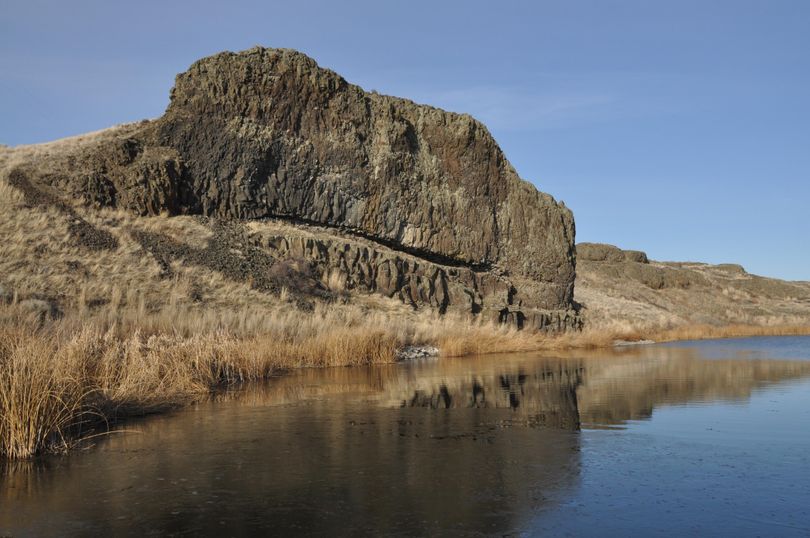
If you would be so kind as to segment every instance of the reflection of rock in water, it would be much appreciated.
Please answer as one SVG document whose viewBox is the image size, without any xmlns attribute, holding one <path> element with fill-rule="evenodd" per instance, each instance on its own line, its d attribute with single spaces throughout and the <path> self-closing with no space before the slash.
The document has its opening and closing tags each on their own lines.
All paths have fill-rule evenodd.
<svg viewBox="0 0 810 538">
<path fill-rule="evenodd" d="M 184 532 L 197 535 L 217 535 L 225 528 L 229 534 L 324 535 L 367 535 L 392 532 L 401 535 L 499 534 L 517 531 L 535 509 L 556 504 L 577 484 L 579 473 L 578 434 L 544 429 L 498 427 L 498 419 L 512 415 L 510 409 L 472 408 L 447 412 L 369 405 L 353 396 L 341 395 L 285 405 L 245 405 L 244 399 L 148 420 L 138 425 L 143 434 L 110 438 L 98 449 L 66 458 L 26 490 L 8 488 L 0 497 L 2 507 L 13 507 L 15 518 L 0 516 L 0 531 L 14 533 L 28 524 L 31 534 L 96 534 L 115 535 Z"/>
<path fill-rule="evenodd" d="M 428 410 L 479 408 L 508 411 L 500 420 L 512 424 L 542 425 L 554 428 L 576 429 L 581 422 L 592 424 L 619 424 L 627 420 L 648 418 L 656 405 L 747 398 L 753 390 L 766 384 L 810 375 L 810 361 L 754 360 L 744 357 L 732 360 L 704 359 L 696 350 L 670 347 L 647 346 L 614 350 L 578 351 L 560 354 L 560 358 L 546 358 L 524 354 L 461 358 L 364 368 L 301 371 L 277 380 L 241 398 L 243 404 L 251 402 L 262 405 L 342 395 L 366 401 L 370 405 L 421 408 Z"/>
<path fill-rule="evenodd" d="M 436 385 L 415 389 L 401 400 L 402 407 L 424 407 L 434 409 L 482 408 L 501 409 L 510 409 L 517 415 L 510 420 L 521 420 L 530 425 L 538 425 L 556 428 L 576 430 L 579 426 L 576 389 L 581 382 L 581 369 L 572 366 L 568 368 L 559 367 L 555 369 L 521 370 L 490 376 L 477 376 L 471 379 L 447 379 Z"/>
</svg>

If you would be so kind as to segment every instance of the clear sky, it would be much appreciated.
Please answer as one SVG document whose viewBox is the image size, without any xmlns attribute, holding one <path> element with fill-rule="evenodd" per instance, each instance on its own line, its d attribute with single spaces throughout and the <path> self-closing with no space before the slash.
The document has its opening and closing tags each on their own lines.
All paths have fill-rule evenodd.
<svg viewBox="0 0 810 538">
<path fill-rule="evenodd" d="M 162 114 L 175 75 L 201 56 L 258 45 L 297 48 L 360 86 L 473 115 L 486 123 L 521 176 L 568 204 L 575 212 L 578 240 L 605 242 L 647 251 L 653 259 L 740 263 L 753 273 L 810 281 L 810 0 L 568 0 L 527 2 L 353 1 L 72 1 L 0 0 L 0 144 L 40 142 Z"/>
</svg>

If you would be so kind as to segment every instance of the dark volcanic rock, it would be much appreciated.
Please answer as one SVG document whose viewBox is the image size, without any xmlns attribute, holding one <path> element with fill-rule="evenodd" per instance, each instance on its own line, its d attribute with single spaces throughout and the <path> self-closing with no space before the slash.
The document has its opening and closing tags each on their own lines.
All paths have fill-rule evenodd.
<svg viewBox="0 0 810 538">
<path fill-rule="evenodd" d="M 575 266 L 573 213 L 519 178 L 486 128 L 474 118 L 363 90 L 293 50 L 256 48 L 239 53 L 223 53 L 198 61 L 177 78 L 166 114 L 74 161 L 61 176 L 48 179 L 93 204 L 124 207 L 138 214 L 199 214 L 226 219 L 281 218 L 340 229 L 435 264 L 480 274 L 511 290 L 489 308 L 520 312 L 524 319 L 534 319 L 533 309 L 567 310 L 572 306 Z M 426 266 L 423 278 L 435 280 L 435 271 Z M 380 288 L 389 289 L 378 274 Z"/>
<path fill-rule="evenodd" d="M 466 267 L 441 265 L 412 255 L 383 247 L 370 240 L 335 234 L 316 227 L 300 225 L 296 227 L 283 226 L 277 229 L 270 228 L 252 235 L 253 241 L 278 260 L 301 261 L 310 265 L 320 281 L 327 282 L 332 275 L 339 275 L 343 287 L 349 291 L 371 292 L 395 298 L 415 308 L 430 307 L 442 313 L 449 311 L 478 314 L 490 320 L 504 322 L 518 326 L 553 331 L 580 328 L 581 322 L 574 312 L 563 310 L 522 309 L 514 300 L 515 289 L 509 280 L 492 272 L 476 271 Z"/>
</svg>

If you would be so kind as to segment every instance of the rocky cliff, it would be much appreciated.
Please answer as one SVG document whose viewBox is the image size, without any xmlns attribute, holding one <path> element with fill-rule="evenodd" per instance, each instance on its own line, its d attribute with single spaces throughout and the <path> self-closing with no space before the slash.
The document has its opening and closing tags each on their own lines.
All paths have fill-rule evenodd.
<svg viewBox="0 0 810 538">
<path fill-rule="evenodd" d="M 241 53 L 223 53 L 198 61 L 176 79 L 168 109 L 161 118 L 129 127 L 99 141 L 17 170 L 16 186 L 28 191 L 45 190 L 79 198 L 92 205 L 124 208 L 139 215 L 196 214 L 221 220 L 248 221 L 271 218 L 333 230 L 354 241 L 365 241 L 363 277 L 351 273 L 350 263 L 338 262 L 349 282 L 363 282 L 362 289 L 445 310 L 456 308 L 523 325 L 539 327 L 576 327 L 580 323 L 572 309 L 575 271 L 574 219 L 566 207 L 519 178 L 486 128 L 474 118 L 363 90 L 293 50 L 255 48 Z M 316 265 L 325 263 L 322 256 L 293 241 L 277 239 L 260 244 L 274 257 L 303 256 Z M 405 290 L 402 277 L 414 273 L 431 293 L 421 300 L 414 300 L 420 291 Z M 331 239 L 315 251 L 329 252 Z M 354 261 L 361 254 L 346 252 Z"/>
</svg>

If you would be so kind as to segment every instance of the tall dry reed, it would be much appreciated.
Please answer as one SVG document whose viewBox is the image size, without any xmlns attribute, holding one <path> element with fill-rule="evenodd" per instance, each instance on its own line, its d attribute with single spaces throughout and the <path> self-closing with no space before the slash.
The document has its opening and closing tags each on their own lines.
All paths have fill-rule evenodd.
<svg viewBox="0 0 810 538">
<path fill-rule="evenodd" d="M 105 425 L 128 415 L 154 412 L 181 405 L 206 394 L 219 385 L 266 377 L 288 368 L 353 365 L 392 361 L 397 344 L 396 337 L 384 331 L 360 327 L 352 328 L 329 325 L 317 330 L 316 325 L 280 326 L 276 332 L 236 336 L 224 330 L 212 330 L 190 335 L 173 332 L 142 331 L 117 325 L 81 324 L 71 320 L 43 323 L 14 314 L 5 316 L 0 324 L 0 457 L 12 459 L 24 458 L 45 452 L 65 450 L 86 435 L 105 429 Z"/>
<path fill-rule="evenodd" d="M 92 412 L 89 404 L 92 390 L 84 380 L 85 357 L 75 345 L 62 349 L 55 339 L 37 336 L 25 327 L 1 327 L 0 332 L 0 454 L 9 458 L 24 458 L 42 450 L 58 451 L 68 447 L 72 438 L 81 433 L 81 428 Z"/>
</svg>

